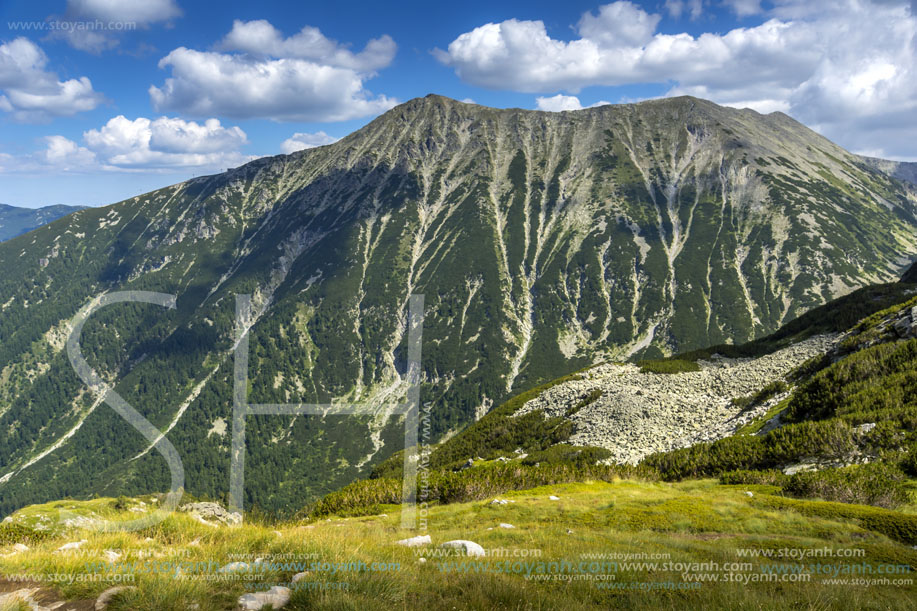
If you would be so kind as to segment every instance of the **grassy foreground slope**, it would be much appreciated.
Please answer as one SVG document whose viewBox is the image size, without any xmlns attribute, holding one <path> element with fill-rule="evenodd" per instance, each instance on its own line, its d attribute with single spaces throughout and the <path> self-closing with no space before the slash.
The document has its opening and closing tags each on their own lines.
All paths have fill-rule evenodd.
<svg viewBox="0 0 917 611">
<path fill-rule="evenodd" d="M 576 448 L 563 443 L 570 430 L 565 418 L 546 419 L 536 413 L 513 419 L 512 413 L 544 387 L 519 395 L 430 453 L 421 470 L 422 519 L 417 530 L 400 526 L 401 482 L 396 460 L 379 466 L 373 479 L 356 482 L 322 499 L 286 522 L 252 515 L 239 527 L 206 525 L 185 514 L 172 514 L 161 524 L 135 532 L 98 533 L 84 528 L 95 519 L 131 519 L 150 510 L 154 497 L 65 501 L 23 508 L 0 525 L 0 598 L 14 590 L 50 604 L 67 600 L 74 609 L 94 609 L 97 596 L 113 586 L 132 586 L 113 595 L 108 610 L 233 610 L 242 594 L 288 585 L 292 594 L 284 609 L 805 609 L 911 609 L 917 594 L 917 432 L 917 339 L 902 338 L 899 330 L 914 324 L 914 285 L 899 284 L 865 289 L 798 320 L 771 337 L 736 351 L 770 350 L 817 333 L 848 330 L 833 352 L 806 364 L 788 378 L 789 390 L 776 409 L 733 437 L 651 457 L 638 466 L 596 464 L 604 456 L 600 448 Z M 439 545 L 457 539 L 482 545 L 484 556 L 458 554 Z M 818 471 L 786 474 L 785 464 L 821 460 Z M 412 548 L 397 545 L 398 540 L 428 534 L 431 542 Z M 707 354 L 680 355 L 684 363 Z M 60 550 L 67 543 L 79 543 L 78 550 Z M 5 599 L 17 611 L 30 608 Z"/>
<path fill-rule="evenodd" d="M 60 598 L 88 602 L 113 585 L 135 586 L 115 595 L 108 610 L 232 610 L 240 594 L 290 583 L 294 574 L 305 572 L 284 609 L 426 609 L 598 609 L 602 608 L 667 609 L 910 609 L 917 594 L 911 572 L 917 569 L 917 550 L 876 530 L 883 521 L 900 523 L 917 537 L 917 506 L 910 504 L 897 512 L 845 504 L 843 513 L 830 503 L 784 499 L 770 486 L 724 486 L 709 480 L 674 483 L 623 481 L 551 485 L 499 495 L 507 504 L 480 501 L 430 506 L 425 531 L 402 531 L 397 506 L 372 516 L 316 518 L 284 523 L 255 523 L 219 528 L 202 524 L 181 513 L 156 526 L 138 532 L 102 534 L 78 529 L 43 535 L 30 527 L 62 510 L 105 517 L 135 517 L 139 500 L 98 499 L 86 502 L 63 502 L 24 509 L 2 528 L 2 591 L 10 591 L 17 575 L 32 574 L 32 585 Z M 448 556 L 437 544 L 454 539 L 471 539 L 488 551 L 485 557 Z M 396 540 L 427 533 L 433 544 L 415 548 L 398 546 Z M 225 568 L 229 563 L 259 559 L 263 562 L 230 574 Z M 86 540 L 77 551 L 58 552 L 62 544 Z M 50 583 L 54 575 L 72 576 L 74 581 Z M 29 547 L 28 551 L 13 552 L 14 541 Z"/>
</svg>

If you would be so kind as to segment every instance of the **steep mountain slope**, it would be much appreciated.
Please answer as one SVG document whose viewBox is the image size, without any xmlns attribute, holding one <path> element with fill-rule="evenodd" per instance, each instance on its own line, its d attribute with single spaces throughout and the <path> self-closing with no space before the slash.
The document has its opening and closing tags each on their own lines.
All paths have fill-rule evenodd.
<svg viewBox="0 0 917 611">
<path fill-rule="evenodd" d="M 871 463 L 869 477 L 892 478 L 917 475 L 917 413 L 913 397 L 917 368 L 917 284 L 902 283 L 865 288 L 810 312 L 769 337 L 744 346 L 711 348 L 659 362 L 645 362 L 642 369 L 629 364 L 604 364 L 564 378 L 510 400 L 455 437 L 434 448 L 427 462 L 432 469 L 456 469 L 473 456 L 490 460 L 523 457 L 528 463 L 603 459 L 610 464 L 635 463 L 669 480 L 723 475 L 737 483 L 778 483 L 785 478 L 776 468 L 788 474 L 829 469 L 819 485 L 836 484 L 858 472 L 836 468 Z M 386 478 L 400 474 L 398 455 L 377 466 L 372 476 Z M 652 373 L 666 363 L 681 363 L 679 373 Z"/>
<path fill-rule="evenodd" d="M 901 181 L 907 182 L 913 185 L 917 185 L 917 162 L 902 162 L 869 157 L 860 157 L 868 165 L 888 175 Z"/>
<path fill-rule="evenodd" d="M 34 209 L 17 207 L 0 204 L 0 242 L 7 240 L 32 230 L 45 224 L 83 208 L 82 206 L 53 205 Z"/>
<path fill-rule="evenodd" d="M 356 477 L 397 449 L 403 430 L 385 411 L 405 393 L 405 322 L 409 294 L 425 294 L 422 401 L 431 404 L 434 437 L 465 424 L 511 394 L 603 358 L 653 357 L 720 342 L 742 342 L 771 331 L 803 311 L 865 284 L 891 280 L 917 253 L 917 194 L 783 115 L 722 108 L 703 100 L 680 98 L 562 113 L 490 109 L 432 96 L 401 105 L 334 145 L 256 161 L 220 175 L 192 180 L 104 208 L 88 209 L 0 245 L 0 511 L 38 500 L 97 492 L 141 492 L 168 486 L 167 467 L 141 436 L 81 385 L 63 352 L 68 320 L 101 292 L 130 289 L 176 293 L 175 311 L 138 304 L 111 305 L 93 317 L 82 332 L 85 357 L 141 413 L 167 433 L 184 461 L 190 491 L 218 496 L 226 490 L 231 416 L 234 294 L 252 293 L 250 402 L 367 401 L 379 409 L 362 417 L 250 417 L 245 502 L 271 508 L 294 506 Z"/>
</svg>

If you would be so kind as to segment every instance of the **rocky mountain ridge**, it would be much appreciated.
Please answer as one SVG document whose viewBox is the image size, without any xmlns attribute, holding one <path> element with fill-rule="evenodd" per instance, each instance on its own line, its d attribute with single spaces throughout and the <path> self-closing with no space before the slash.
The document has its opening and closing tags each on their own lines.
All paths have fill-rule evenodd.
<svg viewBox="0 0 917 611">
<path fill-rule="evenodd" d="M 71 318 L 100 293 L 132 289 L 175 294 L 178 306 L 172 312 L 138 304 L 113 305 L 98 314 L 85 326 L 83 350 L 100 375 L 170 439 L 184 459 L 189 490 L 217 497 L 226 489 L 232 403 L 232 355 L 235 339 L 235 294 L 252 294 L 250 377 L 252 403 L 358 402 L 370 406 L 361 417 L 253 417 L 248 425 L 247 499 L 269 509 L 294 506 L 354 479 L 399 448 L 404 432 L 390 410 L 407 392 L 405 325 L 410 294 L 425 295 L 422 400 L 432 406 L 432 439 L 461 428 L 518 391 L 602 360 L 654 357 L 717 343 L 739 343 L 764 334 L 808 309 L 863 285 L 891 280 L 917 255 L 917 194 L 784 115 L 732 109 L 687 97 L 558 113 L 491 109 L 430 95 L 398 107 L 333 145 L 256 161 L 216 176 L 202 177 L 103 208 L 83 210 L 0 246 L 0 511 L 50 498 L 99 493 L 141 493 L 168 485 L 157 452 L 75 377 L 63 349 Z"/>
</svg>

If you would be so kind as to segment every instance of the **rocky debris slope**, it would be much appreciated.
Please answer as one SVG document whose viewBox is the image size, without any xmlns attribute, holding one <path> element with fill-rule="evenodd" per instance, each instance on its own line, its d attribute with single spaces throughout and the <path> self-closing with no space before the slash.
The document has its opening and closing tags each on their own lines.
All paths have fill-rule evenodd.
<svg viewBox="0 0 917 611">
<path fill-rule="evenodd" d="M 732 403 L 732 399 L 753 394 L 774 381 L 783 379 L 788 373 L 808 359 L 831 350 L 837 341 L 836 335 L 820 335 L 756 359 L 734 359 L 715 357 L 709 362 L 699 361 L 701 371 L 670 374 L 641 373 L 640 368 L 632 364 L 603 364 L 585 372 L 582 378 L 555 386 L 525 404 L 516 416 L 542 409 L 546 417 L 567 416 L 576 426 L 568 443 L 603 447 L 611 451 L 610 461 L 621 463 L 636 463 L 651 453 L 686 447 L 698 442 L 715 440 L 729 435 L 766 410 L 782 397 L 776 397 L 750 411 Z M 600 398 L 572 413 L 581 402 L 601 390 Z"/>
</svg>

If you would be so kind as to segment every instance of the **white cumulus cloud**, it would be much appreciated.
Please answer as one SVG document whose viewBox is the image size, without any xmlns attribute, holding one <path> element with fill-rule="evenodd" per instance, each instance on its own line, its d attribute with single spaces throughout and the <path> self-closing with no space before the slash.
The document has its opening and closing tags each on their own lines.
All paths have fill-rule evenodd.
<svg viewBox="0 0 917 611">
<path fill-rule="evenodd" d="M 536 108 L 543 111 L 558 112 L 564 111 L 579 110 L 584 108 L 577 96 L 571 96 L 560 94 L 550 97 L 536 97 Z M 611 103 L 604 100 L 588 106 L 590 108 L 609 104 Z"/>
<path fill-rule="evenodd" d="M 47 164 L 58 168 L 63 171 L 91 168 L 97 164 L 95 153 L 60 135 L 45 137 L 46 147 L 40 154 L 41 160 Z"/>
<path fill-rule="evenodd" d="M 369 41 L 363 51 L 355 54 L 345 46 L 325 37 L 318 28 L 306 26 L 298 33 L 285 39 L 281 32 L 266 20 L 248 21 L 235 20 L 231 31 L 218 45 L 219 50 L 243 52 L 258 58 L 296 58 L 308 60 L 325 65 L 351 69 L 364 72 L 381 69 L 391 64 L 397 50 L 397 46 L 392 38 L 386 35 Z"/>
<path fill-rule="evenodd" d="M 911 0 L 777 0 L 759 19 L 761 23 L 720 33 L 662 33 L 657 30 L 660 17 L 626 1 L 613 2 L 581 16 L 574 40 L 566 41 L 550 37 L 542 21 L 509 20 L 481 25 L 457 37 L 445 50 L 434 51 L 437 58 L 470 84 L 493 89 L 548 94 L 559 92 L 577 93 L 585 87 L 656 83 L 671 84 L 668 95 L 691 94 L 729 105 L 746 106 L 763 111 L 783 110 L 851 149 L 885 150 L 886 154 L 913 156 L 917 130 L 917 12 Z M 729 0 L 725 3 L 739 16 L 751 16 L 762 11 L 759 1 Z M 665 3 L 671 15 L 693 8 L 690 2 Z"/>
<path fill-rule="evenodd" d="M 104 99 L 102 95 L 94 90 L 88 77 L 61 81 L 55 73 L 47 70 L 48 57 L 37 45 L 22 36 L 0 46 L 0 110 L 11 113 L 16 120 L 42 122 L 56 116 L 68 116 L 96 108 Z"/>
<path fill-rule="evenodd" d="M 628 1 L 621 1 L 601 6 L 597 15 L 587 12 L 582 16 L 578 26 L 578 30 L 583 39 L 590 40 L 603 47 L 608 48 L 636 46 L 644 45 L 651 40 L 661 19 L 660 15 L 647 13 L 640 7 Z"/>
<path fill-rule="evenodd" d="M 334 143 L 340 138 L 330 136 L 323 131 L 313 133 L 296 133 L 292 136 L 281 143 L 281 151 L 285 154 L 289 154 L 298 151 Z"/>
<path fill-rule="evenodd" d="M 248 143 L 247 135 L 238 126 L 224 127 L 218 119 L 212 118 L 201 123 L 168 117 L 129 119 L 120 114 L 99 128 L 84 131 L 81 144 L 62 135 L 54 135 L 43 138 L 43 149 L 29 155 L 17 156 L 5 155 L 0 158 L 0 172 L 22 171 L 39 172 L 44 175 L 53 172 L 77 172 L 92 173 L 110 171 L 139 172 L 164 172 L 182 169 L 215 170 L 236 166 L 255 158 L 240 152 L 241 147 Z"/>
<path fill-rule="evenodd" d="M 237 126 L 223 127 L 218 119 L 212 118 L 201 124 L 176 118 L 162 117 L 153 120 L 142 117 L 132 120 L 120 115 L 109 120 L 103 127 L 84 132 L 83 137 L 87 147 L 98 156 L 104 165 L 116 168 L 138 168 L 142 169 L 176 167 L 224 167 L 245 161 L 238 149 L 248 142 L 243 130 Z"/>
<path fill-rule="evenodd" d="M 157 111 L 174 111 L 196 116 L 221 115 L 239 119 L 266 118 L 278 121 L 341 121 L 378 114 L 393 107 L 398 101 L 383 95 L 374 95 L 364 88 L 365 81 L 373 77 L 376 71 L 390 64 L 395 54 L 395 44 L 387 35 L 370 41 L 360 53 L 353 53 L 338 43 L 326 38 L 315 28 L 304 28 L 296 35 L 285 38 L 267 21 L 244 22 L 236 21 L 232 30 L 218 45 L 219 51 L 200 51 L 183 47 L 175 49 L 159 62 L 159 67 L 171 70 L 171 76 L 160 86 L 151 86 L 148 92 Z"/>
</svg>

